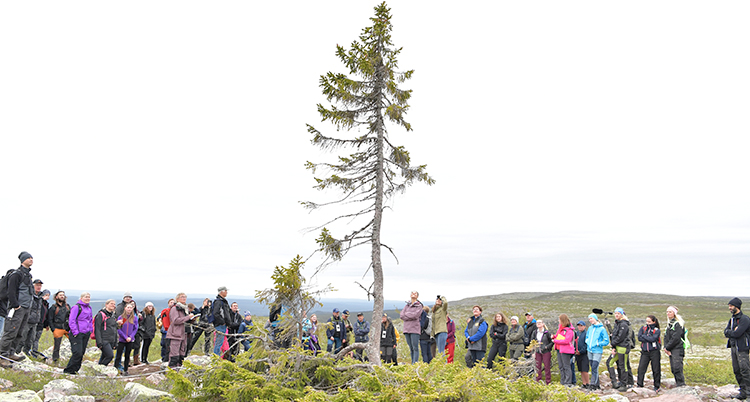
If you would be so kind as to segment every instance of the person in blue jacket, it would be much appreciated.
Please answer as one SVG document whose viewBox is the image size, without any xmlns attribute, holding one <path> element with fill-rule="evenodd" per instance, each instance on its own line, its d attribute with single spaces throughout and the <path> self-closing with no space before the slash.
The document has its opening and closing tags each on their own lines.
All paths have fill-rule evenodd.
<svg viewBox="0 0 750 402">
<path fill-rule="evenodd" d="M 332 317 L 327 322 L 326 336 L 328 340 L 327 351 L 330 353 L 338 353 L 342 348 L 342 341 L 346 336 L 346 328 L 344 322 L 340 316 L 340 312 L 338 308 L 334 308 Z"/>
<path fill-rule="evenodd" d="M 484 358 L 486 352 L 488 323 L 482 318 L 482 308 L 476 304 L 472 309 L 473 315 L 468 320 L 464 335 L 465 335 L 467 344 L 471 357 L 471 361 L 470 368 L 477 364 L 476 363 Z"/>
<path fill-rule="evenodd" d="M 589 389 L 594 390 L 600 389 L 599 378 L 599 367 L 603 351 L 603 347 L 609 345 L 609 336 L 603 324 L 598 320 L 598 316 L 592 313 L 588 317 L 590 325 L 586 332 L 585 341 L 586 339 L 587 353 L 588 358 L 591 368 L 591 377 Z"/>
</svg>

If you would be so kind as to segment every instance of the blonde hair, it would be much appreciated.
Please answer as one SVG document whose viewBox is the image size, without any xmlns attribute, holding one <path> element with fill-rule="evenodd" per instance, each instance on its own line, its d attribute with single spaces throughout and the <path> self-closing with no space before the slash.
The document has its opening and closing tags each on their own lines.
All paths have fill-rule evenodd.
<svg viewBox="0 0 750 402">
<path fill-rule="evenodd" d="M 84 298 L 86 296 L 91 296 L 89 292 L 84 292 L 80 295 L 80 299 Z"/>
</svg>

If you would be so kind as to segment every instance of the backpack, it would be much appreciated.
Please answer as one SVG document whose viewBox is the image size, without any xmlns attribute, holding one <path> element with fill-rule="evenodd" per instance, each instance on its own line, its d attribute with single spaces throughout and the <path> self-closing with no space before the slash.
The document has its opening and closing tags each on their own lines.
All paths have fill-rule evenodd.
<svg viewBox="0 0 750 402">
<path fill-rule="evenodd" d="M 683 347 L 685 350 L 690 349 L 691 349 L 692 346 L 690 341 L 688 339 L 688 332 L 689 332 L 687 328 L 684 328 L 684 336 L 682 337 Z"/>
<path fill-rule="evenodd" d="M 0 300 L 7 300 L 8 298 L 8 285 L 9 277 L 18 269 L 10 269 L 0 279 Z"/>
<path fill-rule="evenodd" d="M 169 329 L 170 323 L 170 315 L 169 317 L 170 308 L 167 308 L 163 310 L 162 311 L 159 318 L 163 328 L 165 331 Z"/>
<path fill-rule="evenodd" d="M 94 317 L 92 321 L 92 331 L 90 335 L 90 339 L 94 340 L 96 339 L 95 332 L 96 327 L 95 323 L 96 315 L 94 315 Z M 99 312 L 102 316 L 103 326 L 103 330 L 105 330 L 106 332 L 107 326 L 107 318 L 104 312 L 100 311 Z M 80 308 L 79 310 L 79 315 L 80 313 Z"/>
<path fill-rule="evenodd" d="M 215 321 L 214 320 L 213 308 L 210 308 L 209 311 L 209 313 L 206 318 L 206 322 L 210 324 L 211 324 Z"/>
</svg>

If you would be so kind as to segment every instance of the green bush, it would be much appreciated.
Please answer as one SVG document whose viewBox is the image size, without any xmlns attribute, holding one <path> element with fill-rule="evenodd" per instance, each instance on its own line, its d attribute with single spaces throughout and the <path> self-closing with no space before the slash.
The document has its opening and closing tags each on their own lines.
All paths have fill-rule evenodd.
<svg viewBox="0 0 750 402">
<path fill-rule="evenodd" d="M 733 384 L 736 380 L 733 372 L 732 365 L 730 360 L 720 360 L 703 358 L 699 361 L 693 360 L 686 362 L 683 369 L 686 382 L 693 384 L 703 384 L 720 385 Z"/>
</svg>

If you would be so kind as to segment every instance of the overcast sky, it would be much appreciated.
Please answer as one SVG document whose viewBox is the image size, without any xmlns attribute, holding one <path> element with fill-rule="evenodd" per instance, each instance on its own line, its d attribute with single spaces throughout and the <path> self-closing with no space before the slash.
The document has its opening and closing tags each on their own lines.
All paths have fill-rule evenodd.
<svg viewBox="0 0 750 402">
<path fill-rule="evenodd" d="M 433 2 L 391 1 L 394 43 L 403 48 L 399 66 L 416 72 L 401 88 L 414 90 L 407 119 L 415 130 L 390 129 L 391 139 L 409 149 L 414 163 L 427 164 L 435 186 L 417 185 L 391 201 L 384 217 L 382 240 L 396 251 L 399 263 L 384 253 L 386 299 L 404 300 L 414 288 L 428 300 L 440 293 L 451 299 L 516 291 L 616 290 L 695 295 L 747 295 L 750 269 L 750 95 L 750 2 L 636 1 Z M 352 43 L 374 14 L 374 1 L 211 2 L 193 1 L 73 2 L 0 2 L 0 261 L 6 269 L 18 266 L 17 255 L 24 250 L 36 257 L 32 272 L 51 288 L 210 293 L 225 284 L 233 295 L 249 295 L 270 285 L 272 268 L 313 252 L 315 234 L 304 230 L 322 223 L 337 211 L 307 213 L 298 201 L 334 199 L 335 193 L 318 193 L 304 163 L 329 158 L 310 144 L 306 122 L 329 135 L 336 131 L 317 116 L 316 103 L 325 101 L 317 84 L 321 73 L 346 71 L 334 55 L 335 45 Z M 328 297 L 365 297 L 354 281 L 364 282 L 370 249 L 364 248 L 321 273 L 314 281 L 339 289 Z M 312 257 L 305 272 L 312 272 L 319 259 Z M 346 227 L 333 227 L 342 236 Z"/>
</svg>

